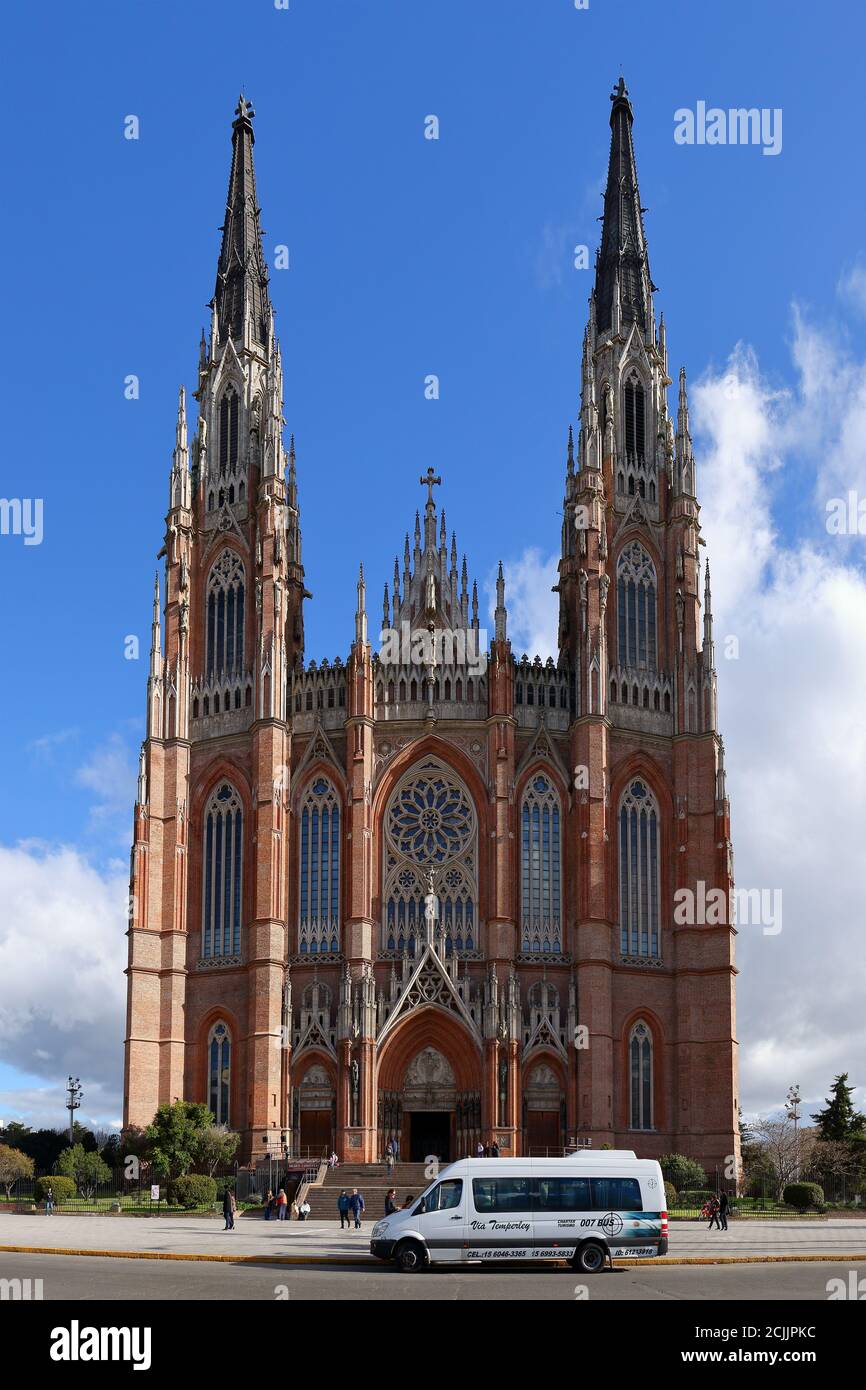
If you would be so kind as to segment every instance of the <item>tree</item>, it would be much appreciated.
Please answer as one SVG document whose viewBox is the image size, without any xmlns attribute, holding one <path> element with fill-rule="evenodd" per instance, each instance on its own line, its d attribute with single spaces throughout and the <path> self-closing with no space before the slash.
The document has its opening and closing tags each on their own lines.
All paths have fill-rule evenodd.
<svg viewBox="0 0 866 1390">
<path fill-rule="evenodd" d="M 0 1185 L 5 1187 L 7 1200 L 11 1200 L 11 1189 L 19 1179 L 33 1176 L 34 1168 L 33 1160 L 23 1152 L 4 1143 L 0 1145 Z"/>
<path fill-rule="evenodd" d="M 231 1163 L 240 1141 L 240 1136 L 222 1125 L 211 1124 L 200 1135 L 197 1146 L 196 1163 L 203 1168 L 212 1177 L 218 1167 L 225 1166 Z"/>
<path fill-rule="evenodd" d="M 791 1119 L 786 1115 L 781 1119 L 762 1118 L 756 1121 L 753 1127 L 753 1133 L 757 1142 L 752 1160 L 755 1166 L 761 1165 L 772 1177 L 777 1199 L 781 1201 L 781 1195 L 785 1186 L 796 1178 L 800 1167 L 807 1170 L 814 1145 L 814 1139 L 811 1131 L 801 1131 L 798 1135 Z"/>
<path fill-rule="evenodd" d="M 673 1184 L 678 1192 L 691 1189 L 700 1189 L 706 1187 L 707 1179 L 703 1167 L 696 1161 L 682 1154 L 672 1153 L 661 1157 L 659 1161 L 662 1169 L 664 1180 Z"/>
<path fill-rule="evenodd" d="M 834 1079 L 831 1095 L 827 1100 L 825 1108 L 812 1116 L 818 1128 L 818 1137 L 821 1142 L 860 1140 L 866 1139 L 866 1115 L 855 1110 L 852 1098 L 855 1087 L 847 1085 L 849 1073 L 842 1073 Z"/>
<path fill-rule="evenodd" d="M 156 1171 L 170 1180 L 186 1174 L 197 1160 L 202 1133 L 213 1126 L 213 1117 L 208 1107 L 200 1103 L 177 1101 L 159 1106 L 152 1122 L 145 1131 L 149 1143 L 151 1158 Z"/>
<path fill-rule="evenodd" d="M 98 1185 L 111 1181 L 111 1171 L 97 1152 L 85 1150 L 83 1144 L 76 1144 L 61 1153 L 57 1165 L 57 1170 L 60 1175 L 73 1178 L 80 1195 L 89 1198 L 93 1196 Z"/>
<path fill-rule="evenodd" d="M 29 1127 L 18 1122 L 11 1121 L 7 1126 L 0 1126 L 0 1142 L 18 1150 L 26 1153 L 25 1141 L 32 1133 Z"/>
</svg>

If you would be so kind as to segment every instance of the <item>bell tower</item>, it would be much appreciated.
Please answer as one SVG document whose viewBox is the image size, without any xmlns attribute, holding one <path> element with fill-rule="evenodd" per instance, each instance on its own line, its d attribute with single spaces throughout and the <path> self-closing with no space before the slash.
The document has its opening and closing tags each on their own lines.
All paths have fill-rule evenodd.
<svg viewBox="0 0 866 1390">
<path fill-rule="evenodd" d="M 288 801 L 292 750 L 287 697 L 291 671 L 303 658 L 304 581 L 294 439 L 287 453 L 283 443 L 283 379 L 256 195 L 252 106 L 241 94 L 232 127 L 232 156 L 209 333 L 201 333 L 196 390 L 197 422 L 190 446 L 185 390 L 180 390 L 166 521 L 163 640 L 156 579 L 145 740 L 142 747 L 131 871 L 125 1097 L 125 1122 L 147 1124 L 159 1103 L 204 1091 L 209 1013 L 220 1004 L 227 1017 L 219 1044 L 246 1058 L 246 1085 L 224 1101 L 226 1114 L 254 1148 L 257 1136 L 285 1124 L 285 1059 L 279 1046 L 286 957 Z"/>
</svg>

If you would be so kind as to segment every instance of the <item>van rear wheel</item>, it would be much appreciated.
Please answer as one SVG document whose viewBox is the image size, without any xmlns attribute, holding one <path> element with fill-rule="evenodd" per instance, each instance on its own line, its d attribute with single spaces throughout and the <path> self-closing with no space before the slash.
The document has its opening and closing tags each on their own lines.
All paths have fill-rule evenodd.
<svg viewBox="0 0 866 1390">
<path fill-rule="evenodd" d="M 419 1272 L 427 1266 L 427 1258 L 426 1253 L 420 1244 L 414 1240 L 407 1240 L 398 1245 L 394 1258 L 398 1268 L 404 1273 L 410 1273 Z"/>
<path fill-rule="evenodd" d="M 579 1272 L 588 1274 L 601 1272 L 604 1268 L 606 1259 L 606 1249 L 596 1241 L 589 1241 L 580 1248 L 573 1259 L 573 1267 Z"/>
</svg>

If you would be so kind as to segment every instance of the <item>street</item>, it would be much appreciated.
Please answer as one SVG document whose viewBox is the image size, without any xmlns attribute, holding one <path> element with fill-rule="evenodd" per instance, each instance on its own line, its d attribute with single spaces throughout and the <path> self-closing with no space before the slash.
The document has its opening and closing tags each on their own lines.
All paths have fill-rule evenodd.
<svg viewBox="0 0 866 1390">
<path fill-rule="evenodd" d="M 42 1280 L 42 1298 L 47 1301 L 107 1300 L 112 1301 L 179 1300 L 460 1301 L 573 1301 L 587 1296 L 589 1302 L 649 1300 L 805 1300 L 828 1301 L 828 1280 L 840 1278 L 849 1289 L 853 1270 L 858 1280 L 866 1276 L 866 1265 L 834 1262 L 716 1266 L 621 1268 L 582 1280 L 569 1270 L 515 1268 L 401 1275 L 389 1267 L 352 1268 L 225 1264 L 5 1253 L 0 1256 L 0 1280 Z"/>
</svg>

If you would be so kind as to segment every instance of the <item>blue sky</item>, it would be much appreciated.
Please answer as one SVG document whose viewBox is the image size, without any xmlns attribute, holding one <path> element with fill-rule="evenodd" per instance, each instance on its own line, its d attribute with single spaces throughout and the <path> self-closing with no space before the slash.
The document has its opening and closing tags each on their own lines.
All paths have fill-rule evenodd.
<svg viewBox="0 0 866 1390">
<path fill-rule="evenodd" d="M 566 431 L 578 414 L 579 358 L 591 273 L 572 268 L 574 244 L 596 246 L 609 139 L 609 92 L 622 69 L 635 107 L 635 140 L 658 309 L 665 310 L 671 364 L 712 387 L 744 342 L 764 421 L 803 388 L 794 308 L 858 370 L 866 320 L 838 284 L 862 262 L 866 187 L 853 157 L 864 112 L 861 69 L 844 55 L 862 51 L 866 20 L 847 4 L 763 6 L 591 2 L 582 12 L 569 0 L 442 0 L 430 6 L 398 0 L 291 0 L 286 12 L 267 0 L 119 1 L 15 8 L 7 14 L 5 280 L 3 495 L 44 498 L 44 543 L 0 537 L 7 678 L 0 693 L 3 741 L 0 843 L 36 857 L 63 843 L 111 887 L 124 877 L 130 825 L 130 771 L 142 732 L 151 589 L 162 537 L 178 384 L 194 385 L 200 328 L 208 320 L 228 172 L 232 113 L 241 87 L 256 107 L 256 164 L 266 250 L 287 243 L 292 268 L 271 275 L 283 354 L 288 428 L 296 433 L 307 585 L 307 656 L 347 655 L 359 560 L 364 561 L 373 613 L 423 494 L 417 480 L 430 464 L 445 477 L 440 499 L 481 583 L 501 557 L 517 571 L 533 551 L 541 569 L 558 546 Z M 793 549 L 822 528 L 817 456 L 786 417 L 784 470 L 768 457 L 765 500 L 774 534 Z M 783 151 L 675 145 L 674 110 L 697 104 L 783 108 Z M 0 1092 L 49 1084 L 54 1063 L 28 1065 L 0 1034 Z M 110 1118 L 118 1089 L 119 1055 L 92 1061 Z M 427 373 L 441 377 L 440 401 L 423 399 Z M 60 1043 L 50 1054 L 65 1074 L 76 1058 Z M 126 635 L 140 636 L 141 660 L 124 659 Z M 425 115 L 441 120 L 440 140 L 423 139 Z M 127 374 L 140 377 L 140 400 L 123 399 Z M 125 116 L 140 118 L 140 140 L 123 139 Z M 723 731 L 727 672 L 719 680 Z"/>
</svg>

